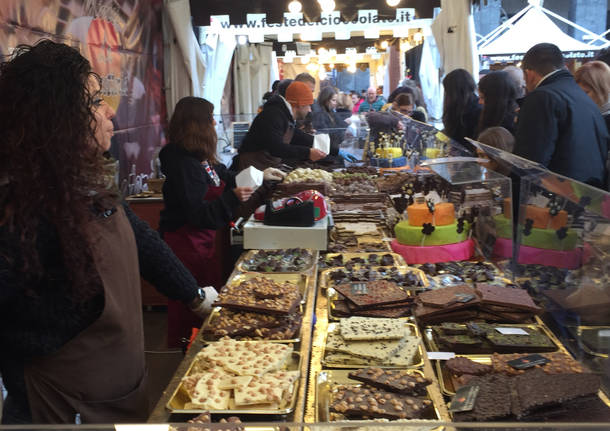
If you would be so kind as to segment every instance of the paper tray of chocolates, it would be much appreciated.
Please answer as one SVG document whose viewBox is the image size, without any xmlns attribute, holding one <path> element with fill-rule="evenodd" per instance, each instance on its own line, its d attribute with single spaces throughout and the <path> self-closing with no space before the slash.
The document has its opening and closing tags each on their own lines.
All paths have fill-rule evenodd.
<svg viewBox="0 0 610 431">
<path fill-rule="evenodd" d="M 322 366 L 329 368 L 351 368 L 369 366 L 375 366 L 385 368 L 419 368 L 423 366 L 423 348 L 417 326 L 405 319 L 394 319 L 351 317 L 335 322 L 329 323 L 322 353 Z"/>
<path fill-rule="evenodd" d="M 406 266 L 373 266 L 371 267 L 354 268 L 346 267 L 336 267 L 327 269 L 320 272 L 318 284 L 323 291 L 331 287 L 344 283 L 373 281 L 383 279 L 393 281 L 406 290 L 417 291 L 423 290 L 428 286 L 428 282 L 423 272 L 420 270 Z"/>
<path fill-rule="evenodd" d="M 301 273 L 308 272 L 314 265 L 316 261 L 316 253 L 311 250 L 298 248 L 293 249 L 273 250 L 251 250 L 246 253 L 237 266 L 237 269 L 242 272 L 281 273 Z"/>
<path fill-rule="evenodd" d="M 369 266 L 406 267 L 407 265 L 402 256 L 396 253 L 384 252 L 372 253 L 374 252 L 360 253 L 355 252 L 353 253 L 348 252 L 344 253 L 329 253 L 320 256 L 318 263 L 318 269 L 341 267 L 348 265 L 359 267 L 362 266 Z"/>
<path fill-rule="evenodd" d="M 552 352 L 565 349 L 545 325 L 541 324 L 492 324 L 483 322 L 451 323 L 447 322 L 437 325 L 426 326 L 423 334 L 429 351 L 446 351 L 469 355 L 475 355 L 497 353 L 519 353 Z"/>
<path fill-rule="evenodd" d="M 209 343 L 197 354 L 179 385 L 168 401 L 166 408 L 173 413 L 189 414 L 209 411 L 212 414 L 264 414 L 283 415 L 291 413 L 295 408 L 299 382 L 301 363 L 301 356 L 293 349 L 293 345 L 289 343 L 250 341 L 221 340 L 221 342 Z"/>
<path fill-rule="evenodd" d="M 299 343 L 303 317 L 301 305 L 294 313 L 284 316 L 271 314 L 232 310 L 222 307 L 215 307 L 206 320 L 200 332 L 201 339 L 206 342 L 216 341 L 225 337 L 243 341 L 255 341 L 260 340 Z"/>
<path fill-rule="evenodd" d="M 430 397 L 426 387 L 432 381 L 426 378 L 421 370 L 406 370 L 402 369 L 384 370 L 367 368 L 359 370 L 325 370 L 318 372 L 316 376 L 315 401 L 315 410 L 316 422 L 320 423 L 336 421 L 380 419 L 401 420 L 440 420 L 440 413 Z M 388 385 L 384 384 L 389 380 L 396 383 Z M 355 380 L 359 376 L 365 376 L 363 380 Z M 409 387 L 415 390 L 404 390 Z M 375 421 L 370 423 L 375 426 Z M 382 384 L 378 385 L 379 380 Z"/>
</svg>

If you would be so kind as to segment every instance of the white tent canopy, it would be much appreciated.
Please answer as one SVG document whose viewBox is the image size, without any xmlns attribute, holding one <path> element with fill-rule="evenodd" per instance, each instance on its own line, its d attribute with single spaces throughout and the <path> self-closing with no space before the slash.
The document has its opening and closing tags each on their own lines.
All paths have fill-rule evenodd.
<svg viewBox="0 0 610 431">
<path fill-rule="evenodd" d="M 605 45 L 594 45 L 585 43 L 571 37 L 562 31 L 547 15 L 549 11 L 539 6 L 530 5 L 480 41 L 478 49 L 480 55 L 491 56 L 503 54 L 524 54 L 533 46 L 539 43 L 552 43 L 558 46 L 562 52 L 585 51 L 597 50 Z M 566 20 L 569 24 L 573 24 Z"/>
</svg>

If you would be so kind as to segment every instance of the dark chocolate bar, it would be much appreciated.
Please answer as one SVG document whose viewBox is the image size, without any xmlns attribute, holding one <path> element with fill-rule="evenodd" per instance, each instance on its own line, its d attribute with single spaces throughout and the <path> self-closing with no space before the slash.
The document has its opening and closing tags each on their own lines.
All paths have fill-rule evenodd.
<svg viewBox="0 0 610 431">
<path fill-rule="evenodd" d="M 397 393 L 413 395 L 420 395 L 425 394 L 425 388 L 433 382 L 419 375 L 412 375 L 406 370 L 400 370 L 384 369 L 376 367 L 370 367 L 368 368 L 360 369 L 353 371 L 348 374 L 349 378 L 363 382 L 370 386 Z"/>
</svg>

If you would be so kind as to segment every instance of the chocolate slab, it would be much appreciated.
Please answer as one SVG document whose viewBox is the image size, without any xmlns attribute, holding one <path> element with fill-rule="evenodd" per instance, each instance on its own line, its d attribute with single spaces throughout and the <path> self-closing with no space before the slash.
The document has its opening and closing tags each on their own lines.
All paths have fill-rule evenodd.
<svg viewBox="0 0 610 431">
<path fill-rule="evenodd" d="M 451 286 L 419 293 L 417 297 L 417 301 L 427 307 L 442 308 L 446 308 L 456 304 L 479 302 L 475 290 L 466 284 L 462 285 Z M 463 301 L 468 297 L 474 295 L 474 297 L 469 301 Z"/>
<path fill-rule="evenodd" d="M 203 333 L 213 339 L 219 339 L 225 336 L 233 338 L 246 337 L 250 336 L 257 337 L 261 337 L 263 333 L 274 333 L 292 327 L 299 327 L 303 316 L 298 312 L 287 316 L 281 316 L 251 312 L 237 311 L 221 308 L 217 315 L 213 317 L 209 325 L 205 325 L 203 329 Z M 278 330 L 270 332 L 260 330 L 266 330 L 270 328 L 277 328 Z"/>
<path fill-rule="evenodd" d="M 474 377 L 467 384 L 479 386 L 479 391 L 473 411 L 464 412 L 458 412 L 453 414 L 454 421 L 459 422 L 486 421 L 490 421 L 507 418 L 511 416 L 511 401 L 510 378 L 502 375 L 491 374 L 486 376 Z"/>
<path fill-rule="evenodd" d="M 496 352 L 551 352 L 557 350 L 557 347 L 545 334 L 529 329 L 524 330 L 530 334 L 528 335 L 505 335 L 498 332 L 491 332 L 486 335 L 487 340 L 492 344 Z"/>
<path fill-rule="evenodd" d="M 331 412 L 339 413 L 352 418 L 362 417 L 373 418 L 402 419 L 416 419 L 420 418 L 432 404 L 431 400 L 388 392 L 380 389 L 370 387 L 366 386 L 346 386 L 338 387 L 336 392 L 333 396 L 329 408 Z"/>
<path fill-rule="evenodd" d="M 551 352 L 541 354 L 551 362 L 543 365 L 538 365 L 534 368 L 539 368 L 547 374 L 560 374 L 583 373 L 588 372 L 587 368 L 567 354 L 562 352 Z M 494 373 L 500 373 L 508 375 L 519 375 L 529 371 L 516 369 L 508 364 L 508 362 L 527 355 L 522 353 L 506 354 L 493 353 L 492 357 L 492 365 Z"/>
<path fill-rule="evenodd" d="M 514 385 L 519 401 L 519 407 L 513 412 L 518 419 L 532 413 L 539 409 L 554 406 L 559 406 L 572 400 L 596 394 L 599 390 L 600 386 L 600 378 L 594 374 L 586 373 L 564 374 L 551 375 L 544 373 L 541 369 L 536 369 L 519 376 L 513 377 L 514 381 Z"/>
<path fill-rule="evenodd" d="M 239 284 L 229 284 L 223 287 L 218 296 L 214 305 L 236 310 L 252 311 L 256 312 L 285 315 L 292 314 L 297 308 L 301 300 L 301 296 L 298 290 L 298 286 L 288 282 L 281 284 L 277 283 L 272 280 L 262 277 L 245 281 Z M 280 296 L 273 298 L 259 298 L 255 293 L 255 289 L 260 291 L 262 284 L 266 287 L 273 288 Z"/>
<path fill-rule="evenodd" d="M 412 395 L 421 395 L 425 394 L 426 386 L 430 385 L 432 381 L 419 375 L 412 375 L 406 370 L 400 370 L 384 369 L 376 367 L 370 367 L 368 368 L 360 369 L 353 371 L 348 374 L 349 378 L 365 383 L 370 386 L 392 392 L 396 393 Z"/>
<path fill-rule="evenodd" d="M 482 303 L 485 304 L 497 305 L 510 308 L 514 310 L 523 310 L 538 313 L 542 312 L 541 308 L 536 305 L 527 291 L 523 289 L 519 288 L 504 287 L 480 283 L 476 283 L 476 292 L 480 295 Z"/>
<path fill-rule="evenodd" d="M 482 375 L 489 374 L 493 370 L 492 366 L 480 363 L 473 361 L 465 357 L 459 356 L 450 359 L 444 363 L 444 367 L 448 370 L 453 374 L 459 376 L 466 374 L 469 375 Z"/>
<path fill-rule="evenodd" d="M 366 291 L 362 290 L 354 289 L 352 284 L 342 284 L 334 287 L 335 289 L 353 303 L 361 308 L 370 308 L 381 305 L 402 302 L 406 301 L 409 297 L 408 293 L 401 289 L 396 283 L 385 280 L 376 280 L 362 283 L 366 286 Z M 357 292 L 362 292 L 361 294 Z"/>
</svg>

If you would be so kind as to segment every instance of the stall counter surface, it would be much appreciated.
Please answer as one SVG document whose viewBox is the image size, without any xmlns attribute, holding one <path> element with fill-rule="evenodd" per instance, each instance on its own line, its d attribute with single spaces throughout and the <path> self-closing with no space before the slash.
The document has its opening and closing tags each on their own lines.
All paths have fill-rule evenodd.
<svg viewBox="0 0 610 431">
<path fill-rule="evenodd" d="M 312 337 L 312 331 L 306 328 L 312 328 L 316 295 L 317 281 L 317 269 L 315 265 L 306 272 L 308 282 L 307 289 L 308 293 L 303 313 L 299 355 L 302 357 L 296 405 L 293 412 L 284 419 L 289 422 L 302 422 L 304 418 L 307 383 L 307 377 L 309 373 L 309 361 Z M 174 415 L 166 407 L 172 396 L 176 391 L 199 351 L 207 344 L 199 334 L 194 340 L 171 380 L 163 392 L 148 419 L 148 423 L 184 422 L 190 418 L 183 415 Z M 237 269 L 247 253 L 246 252 L 240 258 L 234 270 L 230 276 L 229 280 L 242 273 Z M 318 258 L 318 253 L 314 251 L 312 256 L 315 262 Z M 251 419 L 256 422 L 261 420 Z"/>
</svg>

